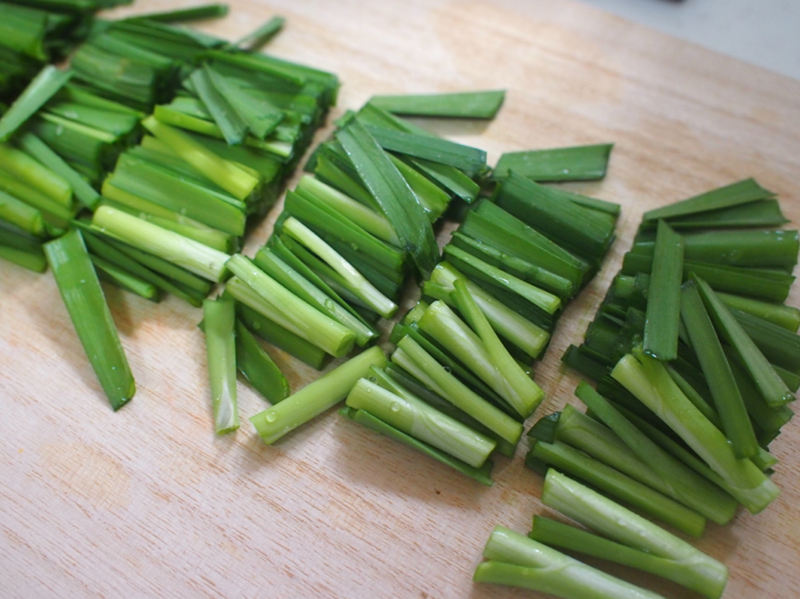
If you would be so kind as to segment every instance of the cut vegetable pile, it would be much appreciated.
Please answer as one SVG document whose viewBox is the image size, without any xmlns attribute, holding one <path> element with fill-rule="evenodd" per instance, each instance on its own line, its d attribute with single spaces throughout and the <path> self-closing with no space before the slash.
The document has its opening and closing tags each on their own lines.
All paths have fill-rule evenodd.
<svg viewBox="0 0 800 599">
<path fill-rule="evenodd" d="M 17 97 L 0 119 L 0 257 L 39 273 L 49 264 L 83 348 L 114 411 L 132 399 L 136 386 L 103 293 L 101 281 L 156 302 L 167 292 L 203 311 L 214 432 L 229 434 L 240 428 L 236 381 L 239 373 L 272 405 L 248 419 L 268 445 L 339 404 L 342 416 L 418 450 L 489 487 L 495 455 L 514 457 L 528 419 L 545 398 L 532 366 L 544 356 L 565 306 L 593 279 L 614 241 L 620 205 L 567 191 L 550 183 L 604 178 L 612 144 L 506 152 L 492 169 L 483 150 L 441 138 L 402 116 L 492 119 L 504 101 L 504 91 L 376 97 L 340 118 L 332 135 L 314 150 L 295 189 L 288 191 L 268 241 L 251 258 L 241 253 L 245 233 L 272 208 L 336 99 L 339 82 L 334 74 L 253 52 L 280 30 L 284 20 L 276 17 L 234 44 L 171 23 L 226 15 L 226 6 L 210 5 L 113 21 L 95 19 L 92 12 L 120 1 L 0 2 L 0 102 Z M 526 465 L 546 477 L 542 502 L 590 531 L 536 515 L 529 538 L 499 526 L 491 535 L 474 580 L 518 586 L 568 598 L 653 598 L 658 596 L 584 564 L 559 550 L 586 554 L 654 573 L 712 599 L 723 594 L 727 568 L 650 521 L 655 520 L 690 536 L 701 537 L 708 520 L 724 526 L 741 505 L 755 515 L 780 493 L 769 477 L 777 461 L 767 448 L 794 414 L 788 406 L 800 385 L 800 310 L 786 305 L 800 246 L 797 232 L 775 228 L 787 223 L 773 194 L 749 179 L 646 213 L 633 245 L 581 345 L 569 347 L 562 361 L 598 384 L 581 383 L 574 393 L 589 408 L 584 415 L 570 404 L 531 427 Z M 307 387 L 293 391 L 260 342 L 265 341 L 318 370 L 339 362 Z M 436 234 L 447 219 L 459 224 L 440 251 Z M 397 312 L 409 287 L 419 300 L 401 319 Z M 83 39 L 66 70 L 45 64 L 64 57 Z"/>
</svg>

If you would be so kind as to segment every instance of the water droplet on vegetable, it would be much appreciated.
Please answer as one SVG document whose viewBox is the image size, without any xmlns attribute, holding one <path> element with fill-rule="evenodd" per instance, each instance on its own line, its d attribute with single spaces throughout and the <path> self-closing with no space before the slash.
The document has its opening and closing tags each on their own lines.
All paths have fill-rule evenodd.
<svg viewBox="0 0 800 599">
<path fill-rule="evenodd" d="M 275 423 L 278 419 L 278 414 L 277 414 L 273 411 L 268 411 L 265 416 L 266 421 L 270 423 Z"/>
</svg>

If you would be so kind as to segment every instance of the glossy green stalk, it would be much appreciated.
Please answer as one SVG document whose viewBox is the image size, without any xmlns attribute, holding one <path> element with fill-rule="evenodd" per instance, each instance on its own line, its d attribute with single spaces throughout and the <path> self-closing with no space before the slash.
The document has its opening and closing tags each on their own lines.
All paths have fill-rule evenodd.
<svg viewBox="0 0 800 599">
<path fill-rule="evenodd" d="M 438 362 L 411 337 L 406 336 L 397 343 L 397 349 L 392 359 L 405 369 L 409 359 L 425 376 L 419 380 L 436 393 L 472 417 L 509 443 L 516 444 L 520 439 L 522 432 L 522 425 L 474 392 Z"/>
<path fill-rule="evenodd" d="M 786 305 L 766 302 L 746 297 L 719 292 L 717 292 L 717 295 L 727 307 L 734 309 L 756 316 L 774 324 L 796 333 L 800 327 L 800 309 L 795 307 Z"/>
<path fill-rule="evenodd" d="M 47 65 L 41 70 L 0 119 L 0 142 L 6 141 L 33 115 L 59 91 L 72 76 L 72 72 L 68 70 L 62 71 L 51 65 Z"/>
<path fill-rule="evenodd" d="M 195 141 L 188 135 L 180 130 L 160 122 L 155 117 L 151 116 L 141 122 L 145 128 L 158 139 L 162 141 L 194 167 L 218 185 L 240 200 L 245 200 L 259 186 L 259 180 L 236 164 L 230 161 L 224 160 Z"/>
<path fill-rule="evenodd" d="M 270 19 L 257 29 L 238 40 L 233 45 L 238 48 L 243 48 L 249 51 L 253 51 L 264 45 L 282 29 L 285 22 L 284 17 L 276 16 Z"/>
<path fill-rule="evenodd" d="M 466 263 L 473 268 L 481 272 L 494 283 L 510 292 L 520 296 L 549 314 L 555 314 L 561 307 L 561 300 L 556 296 L 514 276 L 499 268 L 493 266 L 457 247 L 449 244 L 443 249 L 446 255 L 457 259 Z"/>
<path fill-rule="evenodd" d="M 225 264 L 230 256 L 198 242 L 118 210 L 106 206 L 102 206 L 95 212 L 92 223 L 105 233 L 134 247 L 162 258 L 199 276 L 214 282 L 221 282 L 226 274 Z"/>
<path fill-rule="evenodd" d="M 680 321 L 680 290 L 683 268 L 683 243 L 681 237 L 662 221 L 658 226 L 658 231 L 648 298 L 644 335 L 644 351 L 662 361 L 670 361 L 677 358 L 678 332 Z"/>
<path fill-rule="evenodd" d="M 45 256 L 41 242 L 24 234 L 9 230 L 6 227 L 0 226 L 0 258 L 2 258 L 34 272 L 40 273 L 45 271 L 47 266 L 47 260 Z"/>
<path fill-rule="evenodd" d="M 41 212 L 29 205 L 0 190 L 0 219 L 9 223 L 35 236 L 42 236 L 45 232 L 45 223 Z"/>
<path fill-rule="evenodd" d="M 346 403 L 351 408 L 364 410 L 390 425 L 441 450 L 478 469 L 486 460 L 495 447 L 496 442 L 442 413 L 409 393 L 400 396 L 362 377 L 355 385 L 347 396 Z"/>
<path fill-rule="evenodd" d="M 312 367 L 317 370 L 321 370 L 329 356 L 323 350 L 266 317 L 241 301 L 237 301 L 236 306 L 238 317 L 253 334 L 263 339 L 272 345 Z M 241 287 L 257 300 L 261 298 L 244 283 L 240 281 Z M 225 294 L 234 297 L 227 285 Z M 234 277 L 228 284 L 232 281 L 239 280 Z"/>
<path fill-rule="evenodd" d="M 227 286 L 236 299 L 245 303 L 296 334 L 316 345 L 335 357 L 340 357 L 348 353 L 352 349 L 356 336 L 351 330 L 308 304 L 258 268 L 247 257 L 237 254 L 230 258 L 228 267 L 240 282 L 245 284 L 260 297 L 261 302 L 252 301 L 249 294 L 241 294 L 239 283 Z"/>
<path fill-rule="evenodd" d="M 769 405 L 774 407 L 781 406 L 794 401 L 795 397 L 749 336 L 721 300 L 716 295 L 709 285 L 701 279 L 695 278 L 701 296 L 718 332 L 725 341 L 733 347 L 735 353 L 746 368 Z"/>
<path fill-rule="evenodd" d="M 755 466 L 752 461 L 737 458 L 726 437 L 695 408 L 673 381 L 662 364 L 638 350 L 635 357 L 629 354 L 622 358 L 612 371 L 612 376 L 656 414 L 692 448 L 725 482 L 728 491 L 752 513 L 759 513 L 780 494 L 778 487 Z"/>
<path fill-rule="evenodd" d="M 502 154 L 492 174 L 493 179 L 502 180 L 510 176 L 512 172 L 535 181 L 566 181 L 602 179 L 605 175 L 609 158 L 613 144 L 598 144 L 582 146 L 514 152 L 509 152 Z"/>
<path fill-rule="evenodd" d="M 399 239 L 388 221 L 382 216 L 370 208 L 310 175 L 304 175 L 300 180 L 296 188 L 297 193 L 304 193 L 318 198 L 359 226 L 380 239 L 396 246 L 400 245 Z"/>
<path fill-rule="evenodd" d="M 547 345 L 550 339 L 550 334 L 546 331 L 506 306 L 487 292 L 470 281 L 454 267 L 446 262 L 441 262 L 434 270 L 430 278 L 423 286 L 423 293 L 448 304 L 453 305 L 450 295 L 454 289 L 453 282 L 458 279 L 464 280 L 470 292 L 496 331 L 502 336 L 524 351 L 534 359 L 539 357 Z"/>
<path fill-rule="evenodd" d="M 728 572 L 724 565 L 668 532 L 583 485 L 550 469 L 545 481 L 542 497 L 543 504 L 551 507 L 608 538 L 638 550 L 683 564 L 687 570 L 693 572 L 697 581 L 704 580 L 703 593 L 710 597 L 717 597 L 721 595 L 727 581 Z"/>
<path fill-rule="evenodd" d="M 355 268 L 316 234 L 294 217 L 290 217 L 284 221 L 282 227 L 284 231 L 320 257 L 346 281 L 349 290 L 359 297 L 376 312 L 385 318 L 389 318 L 397 311 L 397 305 L 384 295 Z"/>
<path fill-rule="evenodd" d="M 490 460 L 486 460 L 480 468 L 475 468 L 455 458 L 448 453 L 440 450 L 390 425 L 364 410 L 355 410 L 348 407 L 339 409 L 340 414 L 376 432 L 394 439 L 443 463 L 472 478 L 486 486 L 492 486 L 491 471 L 494 463 Z"/>
<path fill-rule="evenodd" d="M 490 361 L 502 380 L 502 388 L 495 390 L 510 403 L 522 417 L 527 417 L 535 410 L 544 398 L 544 394 L 542 390 L 519 365 L 513 358 L 495 332 L 485 315 L 472 296 L 468 288 L 463 280 L 455 280 L 454 285 L 453 299 L 458 309 L 478 336 L 489 357 Z"/>
<path fill-rule="evenodd" d="M 99 279 L 150 301 L 159 302 L 161 298 L 159 290 L 156 286 L 133 274 L 113 263 L 95 255 L 89 255 L 94 266 Z"/>
<path fill-rule="evenodd" d="M 668 219 L 687 216 L 739 205 L 757 200 L 773 197 L 774 193 L 763 188 L 753 179 L 746 179 L 733 184 L 716 189 L 670 205 L 646 212 L 642 221 L 656 221 L 660 219 Z"/>
<path fill-rule="evenodd" d="M 519 587 L 556 596 L 565 599 L 664 599 L 661 595 L 640 588 L 598 570 L 545 545 L 501 526 L 495 526 L 482 554 L 489 560 L 478 565 L 473 577 L 476 582 L 486 582 Z"/>
<path fill-rule="evenodd" d="M 532 531 L 528 534 L 530 538 L 549 546 L 585 554 L 597 558 L 621 564 L 663 577 L 704 595 L 710 599 L 718 599 L 724 588 L 724 577 L 716 575 L 710 578 L 705 572 L 696 570 L 682 560 L 675 560 L 654 555 L 604 538 L 595 534 L 534 514 Z"/>
<path fill-rule="evenodd" d="M 228 13 L 228 5 L 224 4 L 211 3 L 192 7 L 184 9 L 138 14 L 131 18 L 166 23 L 173 23 L 225 17 Z"/>
<path fill-rule="evenodd" d="M 4 171 L 8 176 L 15 178 L 43 194 L 52 200 L 68 208 L 72 208 L 73 204 L 72 189 L 68 181 L 24 152 L 8 144 L 0 143 L 0 170 Z"/>
<path fill-rule="evenodd" d="M 700 364 L 722 424 L 722 428 L 732 445 L 738 458 L 752 458 L 758 454 L 759 448 L 754 431 L 741 394 L 721 344 L 696 285 L 693 281 L 689 281 L 682 287 L 681 306 L 681 315 L 694 351 Z"/>
<path fill-rule="evenodd" d="M 70 186 L 76 198 L 87 208 L 94 209 L 100 201 L 100 194 L 76 171 L 44 142 L 32 132 L 26 132 L 19 136 L 20 147 L 45 166 L 66 180 Z"/>
<path fill-rule="evenodd" d="M 89 249 L 95 254 L 112 263 L 117 265 L 137 277 L 155 286 L 184 300 L 196 307 L 202 307 L 202 299 L 198 298 L 199 293 L 188 292 L 177 283 L 151 270 L 131 256 L 118 249 L 95 234 L 91 227 L 85 228 L 80 225 L 82 229 L 85 242 Z"/>
<path fill-rule="evenodd" d="M 239 421 L 236 382 L 235 306 L 232 300 L 218 299 L 212 300 L 208 299 L 203 302 L 204 321 L 204 330 L 206 338 L 208 365 L 215 429 L 216 434 L 227 434 L 239 428 Z"/>
<path fill-rule="evenodd" d="M 558 470 L 584 481 L 603 492 L 624 502 L 640 512 L 656 518 L 694 537 L 701 537 L 707 520 L 699 514 L 671 498 L 603 463 L 560 441 L 549 443 L 538 441 L 531 447 L 528 459 L 538 460 Z"/>
<path fill-rule="evenodd" d="M 399 172 L 367 128 L 355 118 L 347 127 L 337 132 L 336 137 L 351 160 L 362 181 L 378 204 L 383 214 L 392 225 L 404 249 L 410 252 L 422 276 L 427 278 L 438 260 L 439 254 L 432 227 L 416 197 Z"/>
<path fill-rule="evenodd" d="M 614 220 L 599 218 L 597 212 L 574 203 L 559 189 L 538 184 L 524 177 L 516 172 L 512 172 L 495 191 L 494 198 L 498 206 L 571 251 L 592 262 L 599 262 L 607 251 L 613 239 Z"/>
<path fill-rule="evenodd" d="M 287 433 L 334 406 L 345 398 L 359 379 L 368 376 L 370 366 L 381 368 L 387 365 L 386 357 L 380 348 L 372 347 L 337 367 L 274 406 L 257 414 L 250 418 L 259 435 L 265 443 L 272 444 Z"/>
<path fill-rule="evenodd" d="M 612 447 L 617 443 L 611 439 L 617 438 L 648 468 L 649 472 L 623 470 L 636 478 L 682 503 L 698 513 L 718 524 L 723 525 L 730 521 L 735 514 L 737 503 L 729 495 L 694 472 L 663 450 L 642 431 L 615 408 L 611 403 L 582 381 L 575 393 L 603 422 L 613 434 L 599 433 L 597 427 L 592 425 L 587 417 L 566 418 L 563 424 L 559 421 L 556 437 L 570 443 L 603 461 L 609 463 L 603 457 L 595 456 L 595 449 L 600 452 L 602 441 L 595 443 L 580 434 L 590 429 L 595 433 L 592 438 L 605 438 L 608 448 L 603 455 L 616 461 Z M 568 431 L 579 422 L 581 426 L 578 430 Z M 618 467 L 617 463 L 610 463 L 611 466 Z M 619 462 L 620 470 L 625 467 Z"/>
<path fill-rule="evenodd" d="M 326 314 L 355 333 L 357 344 L 364 346 L 378 335 L 377 331 L 372 328 L 351 312 L 343 305 L 334 300 L 304 277 L 267 248 L 261 248 L 254 259 L 254 263 L 266 273 L 293 293 L 320 311 Z"/>
<path fill-rule="evenodd" d="M 66 307 L 85 352 L 112 407 L 116 411 L 131 399 L 135 392 L 135 383 L 100 285 L 79 231 L 72 230 L 60 238 L 45 244 L 44 249 Z"/>
<path fill-rule="evenodd" d="M 433 117 L 489 119 L 494 118 L 503 103 L 505 96 L 505 90 L 493 90 L 489 91 L 478 91 L 430 94 L 382 95 L 370 97 L 369 104 L 391 113 L 406 115 Z"/>
</svg>

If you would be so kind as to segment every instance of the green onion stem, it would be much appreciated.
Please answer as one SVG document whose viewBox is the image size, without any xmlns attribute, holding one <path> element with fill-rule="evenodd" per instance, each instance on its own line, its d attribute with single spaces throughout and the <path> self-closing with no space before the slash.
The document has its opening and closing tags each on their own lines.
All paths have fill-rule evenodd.
<svg viewBox="0 0 800 599">
<path fill-rule="evenodd" d="M 265 443 L 272 444 L 287 433 L 310 420 L 345 399 L 358 380 L 368 376 L 371 365 L 379 368 L 386 367 L 387 361 L 382 350 L 377 347 L 372 347 L 337 367 L 274 406 L 257 414 L 250 418 L 259 435 Z"/>
<path fill-rule="evenodd" d="M 216 434 L 227 434 L 239 428 L 236 380 L 235 306 L 232 300 L 220 299 L 212 300 L 208 299 L 203 302 L 204 324 L 206 339 L 209 377 L 210 381 L 215 429 Z"/>
</svg>

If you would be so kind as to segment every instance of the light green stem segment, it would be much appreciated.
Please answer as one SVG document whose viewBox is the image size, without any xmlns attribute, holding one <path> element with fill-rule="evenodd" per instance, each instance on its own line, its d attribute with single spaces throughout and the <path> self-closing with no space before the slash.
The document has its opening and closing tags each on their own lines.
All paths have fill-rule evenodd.
<svg viewBox="0 0 800 599">
<path fill-rule="evenodd" d="M 363 409 L 388 424 L 414 437 L 439 449 L 476 468 L 482 465 L 496 446 L 496 442 L 451 418 L 409 393 L 400 396 L 366 379 L 360 379 L 347 396 L 346 404 L 355 409 Z"/>
<path fill-rule="evenodd" d="M 614 409 L 612 405 L 583 381 L 576 390 L 576 394 L 606 425 L 600 423 L 568 405 L 562 411 L 556 430 L 555 437 L 636 480 L 672 498 L 716 523 L 723 525 L 732 520 L 739 503 L 721 489 L 666 452 Z"/>
<path fill-rule="evenodd" d="M 397 343 L 398 349 L 393 356 L 400 357 L 399 366 L 406 368 L 402 361 L 410 360 L 422 376 L 420 380 L 427 387 L 447 400 L 454 405 L 480 422 L 499 436 L 510 443 L 515 444 L 519 441 L 523 428 L 521 424 L 471 390 L 440 364 L 411 337 L 406 336 Z"/>
<path fill-rule="evenodd" d="M 397 305 L 385 296 L 354 267 L 322 239 L 297 219 L 290 216 L 283 224 L 283 229 L 286 233 L 316 254 L 341 276 L 347 284 L 348 289 L 384 318 L 391 318 L 397 310 Z"/>
<path fill-rule="evenodd" d="M 239 200 L 245 200 L 257 188 L 260 183 L 258 179 L 235 163 L 223 159 L 178 129 L 165 124 L 159 121 L 152 115 L 142 121 L 143 126 L 153 135 L 168 146 L 196 169 L 222 188 L 230 193 Z"/>
<path fill-rule="evenodd" d="M 692 448 L 725 482 L 730 493 L 753 514 L 758 513 L 779 495 L 779 488 L 748 459 L 738 459 L 726 437 L 709 421 L 702 414 L 680 390 L 663 365 L 655 359 L 642 353 L 640 347 L 635 356 L 629 354 L 623 357 L 612 370 L 612 376 L 656 414 Z"/>
<path fill-rule="evenodd" d="M 645 352 L 662 361 L 669 361 L 677 359 L 678 337 L 680 318 L 680 292 L 683 270 L 684 245 L 681 235 L 672 230 L 665 222 L 659 221 L 647 304 L 643 343 Z"/>
<path fill-rule="evenodd" d="M 474 575 L 474 581 L 515 586 L 549 594 L 566 599 L 664 599 L 660 595 L 635 586 L 598 570 L 549 547 L 504 527 L 496 526 L 484 550 L 484 556 L 490 560 L 479 565 Z"/>
<path fill-rule="evenodd" d="M 543 503 L 547 506 L 553 508 L 604 536 L 632 548 L 679 563 L 707 581 L 704 592 L 709 596 L 719 597 L 727 581 L 728 572 L 724 565 L 672 534 L 589 488 L 551 469 L 546 476 L 542 496 Z"/>
<path fill-rule="evenodd" d="M 345 398 L 359 379 L 368 376 L 371 365 L 381 369 L 387 365 L 387 360 L 382 350 L 377 346 L 369 349 L 342 364 L 276 405 L 253 416 L 250 420 L 265 443 L 272 444 L 284 435 L 329 409 Z"/>
<path fill-rule="evenodd" d="M 300 180 L 296 189 L 298 193 L 307 193 L 322 200 L 365 230 L 382 240 L 400 248 L 400 241 L 387 219 L 370 208 L 316 178 L 311 175 L 304 175 Z"/>
<path fill-rule="evenodd" d="M 540 387 L 526 375 L 527 382 L 522 382 L 519 378 L 512 383 L 497 368 L 482 338 L 472 331 L 447 305 L 439 300 L 430 305 L 419 322 L 420 327 L 441 344 L 519 412 L 524 417 L 530 415 L 541 402 L 544 394 Z"/>
<path fill-rule="evenodd" d="M 117 410 L 130 400 L 135 392 L 135 383 L 101 287 L 79 231 L 71 230 L 62 237 L 44 245 L 44 249 L 66 307 L 85 352 L 113 409 Z"/>
<path fill-rule="evenodd" d="M 453 283 L 457 279 L 463 279 L 473 297 L 497 333 L 512 342 L 535 359 L 542 353 L 550 339 L 549 333 L 506 306 L 484 290 L 467 279 L 463 274 L 450 264 L 446 262 L 441 262 L 435 268 L 428 283 L 424 287 L 424 293 L 452 305 L 450 294 L 454 289 Z"/>
<path fill-rule="evenodd" d="M 13 147 L 8 144 L 0 143 L 0 170 L 4 171 L 11 176 L 42 193 L 52 200 L 69 209 L 73 207 L 73 196 L 71 186 L 65 179 L 41 164 L 24 152 Z"/>
<path fill-rule="evenodd" d="M 105 233 L 123 242 L 147 253 L 152 254 L 213 282 L 221 282 L 226 274 L 225 266 L 230 256 L 203 244 L 116 209 L 106 206 L 100 206 L 95 213 L 92 223 Z"/>
<path fill-rule="evenodd" d="M 208 299 L 203 302 L 204 320 L 204 329 L 206 337 L 209 376 L 211 389 L 215 431 L 218 435 L 232 432 L 239 428 L 236 377 L 235 307 L 234 300 L 219 299 L 213 300 Z"/>
<path fill-rule="evenodd" d="M 666 578 L 704 595 L 710 599 L 717 599 L 725 586 L 720 584 L 720 577 L 714 576 L 710 579 L 702 573 L 687 567 L 682 562 L 653 555 L 604 538 L 589 532 L 534 514 L 533 528 L 528 537 L 552 547 L 565 549 L 628 566 Z"/>
<path fill-rule="evenodd" d="M 693 276 L 698 290 L 720 336 L 731 345 L 757 386 L 767 403 L 773 407 L 778 407 L 794 401 L 795 397 L 750 337 L 744 330 L 730 311 L 707 283 L 698 277 Z"/>
<path fill-rule="evenodd" d="M 355 333 L 343 325 L 314 308 L 262 271 L 243 255 L 237 254 L 230 258 L 228 265 L 229 270 L 256 293 L 264 302 L 249 301 L 249 295 L 239 293 L 238 285 L 229 286 L 230 292 L 239 300 L 335 357 L 341 357 L 351 350 L 355 341 Z"/>
</svg>

